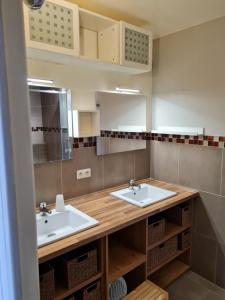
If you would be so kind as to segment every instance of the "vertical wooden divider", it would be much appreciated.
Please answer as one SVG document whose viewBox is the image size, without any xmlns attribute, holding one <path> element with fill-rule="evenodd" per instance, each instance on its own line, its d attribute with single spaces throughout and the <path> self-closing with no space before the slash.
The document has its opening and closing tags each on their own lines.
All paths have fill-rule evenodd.
<svg viewBox="0 0 225 300">
<path fill-rule="evenodd" d="M 102 300 L 107 300 L 109 299 L 108 292 L 108 236 L 107 236 L 101 239 L 101 263 L 102 281 L 101 279 L 102 287 Z"/>
</svg>

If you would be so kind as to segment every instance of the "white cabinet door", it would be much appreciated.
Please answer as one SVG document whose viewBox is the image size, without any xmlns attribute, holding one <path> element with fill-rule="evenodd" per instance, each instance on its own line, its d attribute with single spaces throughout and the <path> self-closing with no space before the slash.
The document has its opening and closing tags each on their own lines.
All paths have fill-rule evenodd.
<svg viewBox="0 0 225 300">
<path fill-rule="evenodd" d="M 152 35 L 151 31 L 126 23 L 122 21 L 120 23 L 121 33 L 120 52 L 120 59 L 121 65 L 151 71 L 152 67 Z"/>
<path fill-rule="evenodd" d="M 65 54 L 73 56 L 79 56 L 79 13 L 78 6 L 67 2 L 62 0 L 46 0 L 42 8 L 38 10 L 33 10 L 24 5 L 25 37 L 26 35 L 26 45 L 28 49 L 37 49 L 52 52 Z"/>
</svg>

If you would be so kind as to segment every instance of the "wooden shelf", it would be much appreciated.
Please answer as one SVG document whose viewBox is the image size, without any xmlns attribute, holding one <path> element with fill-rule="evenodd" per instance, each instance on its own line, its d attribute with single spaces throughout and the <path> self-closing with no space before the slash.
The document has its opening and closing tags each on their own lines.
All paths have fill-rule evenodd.
<svg viewBox="0 0 225 300">
<path fill-rule="evenodd" d="M 181 226 L 168 222 L 166 222 L 165 227 L 165 237 L 159 241 L 152 244 L 148 246 L 148 250 L 150 250 L 163 243 L 169 239 L 177 235 L 182 232 L 191 227 L 191 225 L 187 226 Z"/>
<path fill-rule="evenodd" d="M 182 254 L 190 250 L 190 247 L 187 248 L 183 250 L 179 250 L 175 253 L 177 254 L 175 254 L 168 259 L 162 263 L 158 265 L 158 266 L 153 269 L 149 271 L 148 270 L 148 275 L 150 275 L 154 273 L 166 265 L 172 261 L 176 258 L 180 256 Z"/>
<path fill-rule="evenodd" d="M 126 245 L 116 240 L 110 240 L 109 247 L 109 270 L 108 279 L 109 283 L 114 281 L 125 274 L 136 268 L 142 264 L 146 262 L 146 255 L 140 252 L 133 248 L 129 245 Z"/>
<path fill-rule="evenodd" d="M 58 283 L 56 286 L 55 296 L 55 300 L 61 300 L 71 295 L 77 291 L 81 289 L 95 281 L 100 279 L 102 277 L 102 273 L 98 273 L 98 274 L 75 286 L 74 288 L 70 289 L 65 289 L 67 288 L 60 286 Z"/>
<path fill-rule="evenodd" d="M 148 280 L 147 280 L 141 284 L 133 291 L 123 298 L 125 300 L 136 300 L 140 299 L 151 300 L 155 300 L 159 299 L 164 300 L 168 300 L 168 293 L 157 286 L 153 283 Z"/>
<path fill-rule="evenodd" d="M 168 286 L 174 281 L 190 269 L 190 266 L 184 263 L 178 259 L 175 259 L 163 267 L 150 277 L 151 278 L 149 279 L 162 288 L 166 288 Z"/>
</svg>

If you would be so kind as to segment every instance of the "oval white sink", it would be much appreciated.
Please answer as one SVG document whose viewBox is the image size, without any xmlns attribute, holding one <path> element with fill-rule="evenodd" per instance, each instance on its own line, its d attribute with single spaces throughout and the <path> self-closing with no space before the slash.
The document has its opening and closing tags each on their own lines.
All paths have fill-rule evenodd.
<svg viewBox="0 0 225 300">
<path fill-rule="evenodd" d="M 141 183 L 140 188 L 136 187 L 132 190 L 131 188 L 128 188 L 116 191 L 111 193 L 111 195 L 125 201 L 140 207 L 145 207 L 156 203 L 163 200 L 167 199 L 176 195 L 178 193 L 163 189 L 147 184 L 142 184 Z"/>
<path fill-rule="evenodd" d="M 97 225 L 99 222 L 93 218 L 84 213 L 70 205 L 65 205 L 65 212 L 56 212 L 54 208 L 51 213 L 46 216 L 42 216 L 39 214 L 36 215 L 37 229 L 37 241 L 38 247 L 40 247 L 65 237 L 82 231 Z"/>
</svg>

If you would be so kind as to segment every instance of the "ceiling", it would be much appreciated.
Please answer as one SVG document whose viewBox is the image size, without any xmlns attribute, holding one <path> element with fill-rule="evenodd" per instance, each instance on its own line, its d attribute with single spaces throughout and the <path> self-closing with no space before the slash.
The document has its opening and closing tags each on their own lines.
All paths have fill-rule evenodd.
<svg viewBox="0 0 225 300">
<path fill-rule="evenodd" d="M 141 26 L 151 28 L 155 37 L 160 37 L 209 21 L 220 17 L 225 16 L 225 0 L 67 0 L 78 4 L 79 6 L 96 12 L 118 20 L 122 19 L 128 22 Z"/>
</svg>

